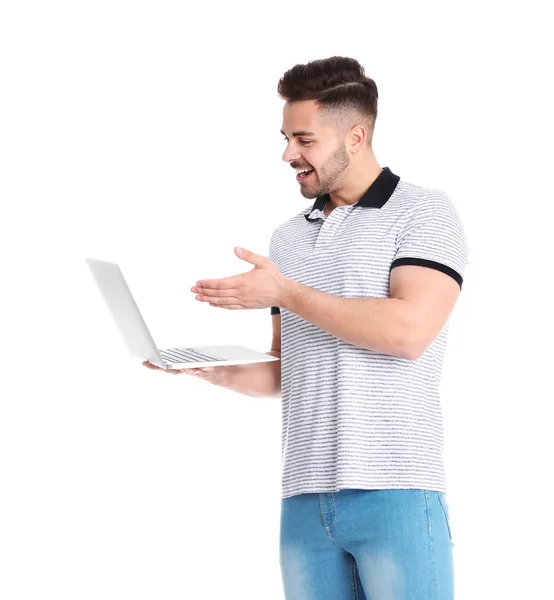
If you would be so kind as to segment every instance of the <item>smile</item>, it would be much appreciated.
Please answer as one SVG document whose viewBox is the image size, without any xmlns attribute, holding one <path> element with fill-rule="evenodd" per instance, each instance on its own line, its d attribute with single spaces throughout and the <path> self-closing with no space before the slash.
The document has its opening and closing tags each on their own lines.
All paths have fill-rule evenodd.
<svg viewBox="0 0 554 600">
<path fill-rule="evenodd" d="M 298 172 L 297 177 L 296 176 L 297 181 L 301 181 L 305 179 L 311 175 L 312 172 L 313 174 L 314 169 L 307 169 L 309 170 L 305 170 Z"/>
</svg>

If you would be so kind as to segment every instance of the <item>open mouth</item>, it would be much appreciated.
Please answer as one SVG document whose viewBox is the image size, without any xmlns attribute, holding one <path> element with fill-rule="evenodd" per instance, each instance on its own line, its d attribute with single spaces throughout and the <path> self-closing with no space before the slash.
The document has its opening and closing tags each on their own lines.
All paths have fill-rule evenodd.
<svg viewBox="0 0 554 600">
<path fill-rule="evenodd" d="M 305 170 L 298 172 L 297 177 L 296 176 L 297 181 L 301 181 L 304 180 L 311 175 L 312 172 L 313 174 L 314 169 L 309 169 Z"/>
</svg>

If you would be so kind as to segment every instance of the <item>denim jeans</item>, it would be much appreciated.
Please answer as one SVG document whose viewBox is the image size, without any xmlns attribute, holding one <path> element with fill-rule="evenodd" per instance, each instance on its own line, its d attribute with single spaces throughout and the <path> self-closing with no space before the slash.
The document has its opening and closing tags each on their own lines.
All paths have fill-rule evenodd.
<svg viewBox="0 0 554 600">
<path fill-rule="evenodd" d="M 445 493 L 421 489 L 392 489 L 380 490 L 342 489 L 333 493 L 306 493 L 282 499 L 280 523 L 280 565 L 286 600 L 454 600 L 453 546 Z"/>
</svg>

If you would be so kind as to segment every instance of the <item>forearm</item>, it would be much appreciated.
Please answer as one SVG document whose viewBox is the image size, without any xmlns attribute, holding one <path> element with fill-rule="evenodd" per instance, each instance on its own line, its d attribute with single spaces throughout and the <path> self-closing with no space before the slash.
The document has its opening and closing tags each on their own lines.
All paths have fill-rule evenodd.
<svg viewBox="0 0 554 600">
<path fill-rule="evenodd" d="M 406 301 L 396 298 L 344 298 L 314 289 L 292 281 L 282 307 L 346 342 L 381 353 L 408 358 L 411 354 L 411 342 L 414 319 L 410 305 Z"/>
<path fill-rule="evenodd" d="M 228 381 L 226 388 L 231 389 L 239 393 L 255 397 L 272 397 L 279 396 L 281 392 L 281 360 L 268 362 L 256 363 L 241 365 L 231 365 Z M 266 353 L 280 359 L 281 353 L 277 351 L 270 351 Z"/>
</svg>

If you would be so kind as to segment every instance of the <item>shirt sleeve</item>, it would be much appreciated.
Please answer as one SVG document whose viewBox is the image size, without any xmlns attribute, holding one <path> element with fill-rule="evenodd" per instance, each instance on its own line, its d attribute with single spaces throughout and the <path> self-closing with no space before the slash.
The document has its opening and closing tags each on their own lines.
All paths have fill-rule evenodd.
<svg viewBox="0 0 554 600">
<path fill-rule="evenodd" d="M 429 267 L 440 271 L 454 278 L 462 288 L 463 281 L 468 262 L 468 246 L 466 236 L 458 213 L 454 205 L 446 194 L 442 193 L 420 198 L 409 212 L 398 234 L 396 244 L 396 253 L 389 270 L 401 265 L 413 265 Z"/>
</svg>

